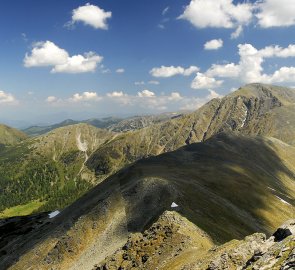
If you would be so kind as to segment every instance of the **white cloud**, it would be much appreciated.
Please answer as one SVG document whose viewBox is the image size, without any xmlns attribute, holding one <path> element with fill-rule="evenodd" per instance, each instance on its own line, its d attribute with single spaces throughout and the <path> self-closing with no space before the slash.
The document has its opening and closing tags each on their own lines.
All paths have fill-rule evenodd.
<svg viewBox="0 0 295 270">
<path fill-rule="evenodd" d="M 111 70 L 107 68 L 106 69 L 102 69 L 102 73 L 105 74 L 107 74 L 111 72 Z"/>
<path fill-rule="evenodd" d="M 263 0 L 258 3 L 259 12 L 255 15 L 257 16 L 259 25 L 263 28 L 276 27 L 286 27 L 290 26 L 295 25 L 295 1 L 293 0 Z"/>
<path fill-rule="evenodd" d="M 0 90 L 0 104 L 12 104 L 17 103 L 17 101 L 13 95 L 11 94 Z"/>
<path fill-rule="evenodd" d="M 223 65 L 214 64 L 207 70 L 206 75 L 212 77 L 216 77 L 214 76 L 220 77 L 229 78 L 238 76 L 240 71 L 239 66 L 234 64 L 235 63 L 232 63 Z"/>
<path fill-rule="evenodd" d="M 149 84 L 154 85 L 158 85 L 161 83 L 158 81 L 152 80 L 147 83 Z"/>
<path fill-rule="evenodd" d="M 70 56 L 66 50 L 60 48 L 51 41 L 47 41 L 45 42 L 40 42 L 33 44 L 33 48 L 30 54 L 26 54 L 24 60 L 24 66 L 29 68 L 32 67 L 46 67 L 44 66 L 52 67 L 51 72 L 54 73 L 77 73 L 94 72 L 96 69 L 98 64 L 102 62 L 103 57 L 92 52 L 85 53 L 84 55 L 78 55 Z"/>
<path fill-rule="evenodd" d="M 231 34 L 231 39 L 235 39 L 239 37 L 243 32 L 243 26 L 241 25 L 239 25 L 236 30 L 232 33 Z"/>
<path fill-rule="evenodd" d="M 72 96 L 69 100 L 69 101 L 76 102 L 93 101 L 98 101 L 102 99 L 102 98 L 98 96 L 96 92 L 84 92 L 81 94 L 77 93 Z"/>
<path fill-rule="evenodd" d="M 191 84 L 191 88 L 196 89 L 205 89 L 216 88 L 222 85 L 223 81 L 221 80 L 216 80 L 215 78 L 211 77 L 208 76 L 202 73 L 198 72 L 196 77 L 194 79 Z"/>
<path fill-rule="evenodd" d="M 146 83 L 143 81 L 137 81 L 133 83 L 136 85 L 144 85 Z"/>
<path fill-rule="evenodd" d="M 94 72 L 96 69 L 98 64 L 102 62 L 103 58 L 103 57 L 98 55 L 93 52 L 88 52 L 90 53 L 86 53 L 83 55 L 75 55 L 71 57 L 68 58 L 66 63 L 57 65 L 53 68 L 51 72 L 54 73 L 73 73 L 71 74 L 79 73 Z"/>
<path fill-rule="evenodd" d="M 107 96 L 110 97 L 114 98 L 118 97 L 122 97 L 126 95 L 122 92 L 124 91 L 115 91 L 111 93 L 107 93 Z"/>
<path fill-rule="evenodd" d="M 183 97 L 179 94 L 181 93 L 176 92 L 172 92 L 170 95 L 169 97 L 168 95 L 168 100 L 173 101 L 177 101 L 182 99 Z"/>
<path fill-rule="evenodd" d="M 124 73 L 125 71 L 125 69 L 121 68 L 120 68 L 116 70 L 116 73 Z"/>
<path fill-rule="evenodd" d="M 53 96 L 49 96 L 46 98 L 46 102 L 51 103 L 56 102 L 58 100 L 57 97 Z"/>
<path fill-rule="evenodd" d="M 38 42 L 33 44 L 33 48 L 30 54 L 26 54 L 24 60 L 24 66 L 27 67 L 50 66 L 53 66 L 65 63 L 68 60 L 69 56 L 67 52 L 63 49 L 60 48 L 50 41 L 45 41 L 47 42 Z"/>
<path fill-rule="evenodd" d="M 200 28 L 212 27 L 221 28 L 233 28 L 248 24 L 251 20 L 253 16 L 252 12 L 253 8 L 253 5 L 249 3 L 239 3 L 235 5 L 232 0 L 192 0 L 189 4 L 185 9 L 182 15 L 179 16 L 179 19 L 183 19 L 187 20 L 192 23 L 195 27 Z"/>
<path fill-rule="evenodd" d="M 179 108 L 182 110 L 195 110 L 199 108 L 203 105 L 208 102 L 214 98 L 221 98 L 223 97 L 216 92 L 210 89 L 208 90 L 209 94 L 203 98 L 192 97 L 190 98 L 187 97 L 183 99 L 182 104 L 183 105 Z"/>
<path fill-rule="evenodd" d="M 170 8 L 168 5 L 162 12 L 162 14 L 163 16 L 167 14 Z"/>
<path fill-rule="evenodd" d="M 140 92 L 138 92 L 138 96 L 141 97 L 146 97 L 150 98 L 151 97 L 155 97 L 155 93 L 151 91 L 146 89 L 147 90 L 144 90 Z"/>
<path fill-rule="evenodd" d="M 222 47 L 223 45 L 223 40 L 221 39 L 214 39 L 212 40 L 211 40 L 205 43 L 204 45 L 204 49 L 207 50 L 216 50 Z"/>
<path fill-rule="evenodd" d="M 100 7 L 87 3 L 86 5 L 78 7 L 78 8 L 73 10 L 72 13 L 72 19 L 71 24 L 75 24 L 77 22 L 82 22 L 87 25 L 89 25 L 95 28 L 96 29 L 104 29 L 104 30 L 108 29 L 107 20 L 108 19 L 112 17 L 112 12 L 107 12 L 100 8 Z"/>
<path fill-rule="evenodd" d="M 178 75 L 189 76 L 194 73 L 196 73 L 198 70 L 199 72 L 199 68 L 195 66 L 190 66 L 190 67 L 186 69 L 180 66 L 175 67 L 173 66 L 162 66 L 159 68 L 153 68 L 150 72 L 150 74 L 154 77 L 161 77 L 166 78 Z"/>
<path fill-rule="evenodd" d="M 233 63 L 226 64 L 224 65 L 214 64 L 203 74 L 197 76 L 192 83 L 192 88 L 214 88 L 209 85 L 216 86 L 221 82 L 216 80 L 216 77 L 223 78 L 230 78 L 238 80 L 243 83 L 251 83 L 255 82 L 270 83 L 284 82 L 282 83 L 295 82 L 295 67 L 282 67 L 270 74 L 264 73 L 263 64 L 266 58 L 284 58 L 295 57 L 295 45 L 291 44 L 285 48 L 276 45 L 268 46 L 259 50 L 250 44 L 239 44 L 238 46 L 240 59 L 237 64 Z"/>
<path fill-rule="evenodd" d="M 196 73 L 200 70 L 197 66 L 190 66 L 189 68 L 185 69 L 184 68 L 183 75 L 185 76 L 189 76 Z"/>
<path fill-rule="evenodd" d="M 215 91 L 210 89 L 207 91 L 209 91 L 209 95 L 206 97 L 209 99 L 217 98 L 221 98 L 223 96 L 219 94 Z"/>
</svg>

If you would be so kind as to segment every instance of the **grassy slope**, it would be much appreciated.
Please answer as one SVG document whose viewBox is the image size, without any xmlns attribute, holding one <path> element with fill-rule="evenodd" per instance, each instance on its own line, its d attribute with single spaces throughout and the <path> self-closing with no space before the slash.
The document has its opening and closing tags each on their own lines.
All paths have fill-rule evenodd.
<svg viewBox="0 0 295 270">
<path fill-rule="evenodd" d="M 41 210 L 51 210 L 64 207 L 95 185 L 125 166 L 140 159 L 175 150 L 185 145 L 205 140 L 222 131 L 233 131 L 239 134 L 272 136 L 290 144 L 295 144 L 295 111 L 293 102 L 295 102 L 295 91 L 290 89 L 263 85 L 252 84 L 243 87 L 239 90 L 221 100 L 214 99 L 195 112 L 184 116 L 138 130 L 115 135 L 84 124 L 69 126 L 58 129 L 12 148 L 1 150 L 0 165 L 0 201 L 3 208 L 27 203 L 31 200 L 39 199 L 49 201 Z M 77 148 L 77 135 L 80 131 L 82 142 L 85 138 L 88 143 L 87 156 Z"/>
<path fill-rule="evenodd" d="M 16 129 L 3 125 L 0 124 L 0 146 L 1 144 L 6 145 L 14 145 L 26 139 L 27 137 L 28 136 L 24 133 Z"/>
<path fill-rule="evenodd" d="M 0 212 L 15 206 L 30 204 L 37 200 L 46 201 L 45 205 L 40 205 L 39 211 L 58 209 L 64 207 L 72 202 L 92 187 L 93 175 L 89 172 L 83 170 L 86 156 L 91 154 L 99 145 L 112 138 L 113 134 L 109 132 L 84 124 L 79 124 L 55 130 L 38 138 L 30 139 L 14 147 L 7 147 L 1 150 L 0 161 Z M 81 151 L 78 146 L 78 139 L 82 144 L 87 142 L 87 152 Z M 11 215 L 15 212 L 6 210 L 5 216 Z"/>
<path fill-rule="evenodd" d="M 38 265 L 38 269 L 49 269 L 55 267 L 65 269 L 85 256 L 90 260 L 101 258 L 120 247 L 127 239 L 130 232 L 138 232 L 150 226 L 165 210 L 169 209 L 173 201 L 179 205 L 179 212 L 211 236 L 215 242 L 224 242 L 234 238 L 240 239 L 249 234 L 257 231 L 269 233 L 286 220 L 294 217 L 295 210 L 294 206 L 295 188 L 294 184 L 295 170 L 295 152 L 293 147 L 275 139 L 270 139 L 221 134 L 203 143 L 193 144 L 172 152 L 140 161 L 121 171 L 103 182 L 62 212 L 53 223 L 34 236 L 23 236 L 22 240 L 27 244 L 22 252 L 30 250 L 20 261 L 16 269 L 20 269 L 28 263 Z M 31 250 L 32 242 L 28 241 L 27 237 L 34 238 L 42 236 L 42 241 Z M 69 252 L 68 247 L 76 252 Z M 44 257 L 49 258 L 44 262 Z"/>
<path fill-rule="evenodd" d="M 24 205 L 20 205 L 13 207 L 5 209 L 3 212 L 0 212 L 0 219 L 5 218 L 17 216 L 24 216 L 32 214 L 34 211 L 39 209 L 45 202 L 36 201 L 32 201 Z"/>
</svg>

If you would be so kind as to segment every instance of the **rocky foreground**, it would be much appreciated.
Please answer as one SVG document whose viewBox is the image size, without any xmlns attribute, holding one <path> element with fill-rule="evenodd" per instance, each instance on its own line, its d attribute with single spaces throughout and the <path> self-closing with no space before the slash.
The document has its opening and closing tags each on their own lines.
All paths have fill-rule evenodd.
<svg viewBox="0 0 295 270">
<path fill-rule="evenodd" d="M 295 269 L 295 220 L 292 220 L 283 225 L 268 239 L 265 234 L 258 233 L 248 236 L 243 240 L 233 240 L 222 245 L 218 246 L 214 245 L 209 236 L 185 218 L 176 212 L 166 211 L 151 227 L 142 233 L 136 233 L 131 235 L 126 243 L 112 255 L 106 258 L 105 261 L 94 267 L 93 270 L 102 270 L 161 269 L 201 270 L 234 269 L 265 269 L 278 269 L 282 270 Z"/>
</svg>

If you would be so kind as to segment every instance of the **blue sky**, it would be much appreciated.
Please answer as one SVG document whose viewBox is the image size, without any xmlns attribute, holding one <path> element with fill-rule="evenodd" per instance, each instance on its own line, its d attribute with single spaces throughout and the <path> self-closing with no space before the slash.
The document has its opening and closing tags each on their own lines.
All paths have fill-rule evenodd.
<svg viewBox="0 0 295 270">
<path fill-rule="evenodd" d="M 69 118 L 79 119 L 112 115 L 121 116 L 193 109 L 197 108 L 212 98 L 225 95 L 241 85 L 252 82 L 260 82 L 291 86 L 295 86 L 295 46 L 294 42 L 295 30 L 295 1 L 291 0 L 236 1 L 228 0 L 119 0 L 72 1 L 1 0 L 0 8 L 0 121 L 16 125 L 53 122 Z"/>
</svg>

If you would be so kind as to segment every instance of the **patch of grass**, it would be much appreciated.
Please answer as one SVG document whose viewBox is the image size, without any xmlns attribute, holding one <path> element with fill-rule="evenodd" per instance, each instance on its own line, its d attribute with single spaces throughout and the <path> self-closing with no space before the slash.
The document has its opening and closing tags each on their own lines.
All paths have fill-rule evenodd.
<svg viewBox="0 0 295 270">
<path fill-rule="evenodd" d="M 5 209 L 3 212 L 0 212 L 0 218 L 7 218 L 15 216 L 23 216 L 32 214 L 34 211 L 38 209 L 45 204 L 45 202 L 37 201 L 32 201 L 28 203 L 23 205 L 20 205 Z"/>
</svg>

